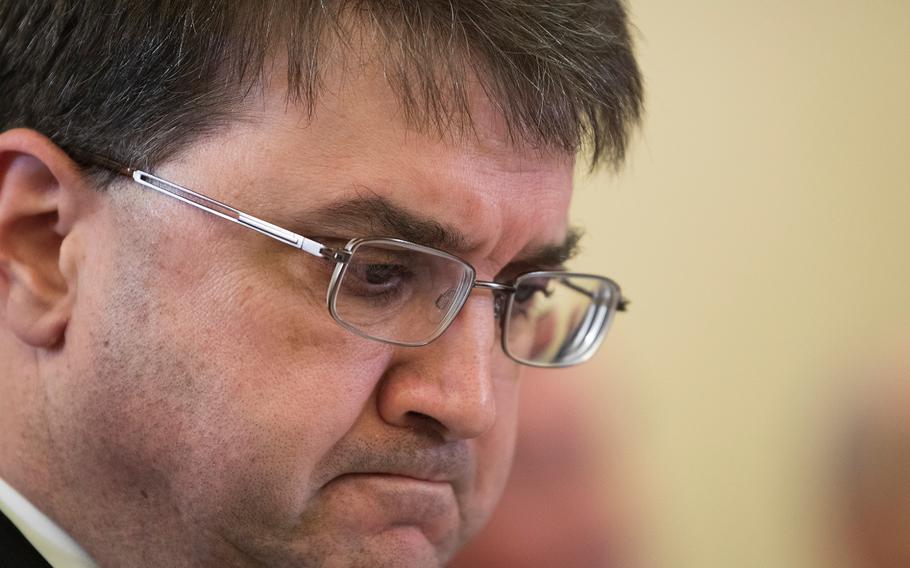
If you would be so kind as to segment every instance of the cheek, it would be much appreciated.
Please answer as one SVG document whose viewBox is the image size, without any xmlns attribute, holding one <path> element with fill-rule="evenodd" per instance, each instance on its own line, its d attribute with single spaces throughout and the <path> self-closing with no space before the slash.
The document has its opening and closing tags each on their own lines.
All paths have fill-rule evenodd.
<svg viewBox="0 0 910 568">
<path fill-rule="evenodd" d="M 379 344 L 367 344 L 338 327 L 326 314 L 324 304 L 268 293 L 254 286 L 254 292 L 230 307 L 210 311 L 206 316 L 216 323 L 216 328 L 190 350 L 184 349 L 184 359 L 198 358 L 199 353 L 206 353 L 194 382 L 202 395 L 189 418 L 192 454 L 185 482 L 205 507 L 218 502 L 217 510 L 211 511 L 213 522 L 237 525 L 239 519 L 290 528 L 315 490 L 310 480 L 315 465 L 343 437 L 361 414 L 387 364 L 390 351 Z M 204 486 L 196 482 L 202 473 L 209 479 Z M 213 489 L 221 495 L 210 495 Z"/>
<path fill-rule="evenodd" d="M 148 255 L 145 266 L 118 267 L 118 275 L 88 289 L 99 293 L 84 300 L 70 339 L 74 350 L 88 355 L 74 366 L 70 383 L 59 391 L 60 409 L 74 409 L 78 416 L 61 421 L 60 434 L 73 449 L 74 470 L 114 479 L 124 491 L 154 493 L 177 504 L 184 514 L 206 525 L 241 523 L 280 526 L 296 519 L 313 489 L 308 481 L 315 463 L 348 431 L 364 407 L 389 358 L 389 350 L 374 342 L 366 343 L 338 327 L 328 315 L 319 295 L 290 287 L 282 277 L 263 269 L 243 269 L 198 258 Z M 66 423 L 81 425 L 66 432 Z"/>
</svg>

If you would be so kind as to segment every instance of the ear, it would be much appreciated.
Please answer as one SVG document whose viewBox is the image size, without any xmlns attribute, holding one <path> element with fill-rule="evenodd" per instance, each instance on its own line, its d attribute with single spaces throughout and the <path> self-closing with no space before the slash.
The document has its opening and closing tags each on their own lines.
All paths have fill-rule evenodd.
<svg viewBox="0 0 910 568">
<path fill-rule="evenodd" d="M 75 272 L 68 258 L 62 258 L 61 251 L 67 248 L 64 243 L 79 217 L 87 210 L 93 192 L 86 184 L 77 165 L 49 139 L 31 129 L 13 129 L 0 134 L 0 319 L 22 342 L 33 347 L 49 348 L 61 345 L 75 295 Z M 67 256 L 72 258 L 74 251 L 69 249 Z"/>
</svg>

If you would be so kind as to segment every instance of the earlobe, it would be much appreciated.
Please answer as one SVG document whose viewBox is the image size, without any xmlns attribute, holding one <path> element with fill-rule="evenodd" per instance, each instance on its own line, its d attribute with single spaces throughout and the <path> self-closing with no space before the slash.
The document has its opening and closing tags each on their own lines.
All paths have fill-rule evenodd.
<svg viewBox="0 0 910 568">
<path fill-rule="evenodd" d="M 4 318 L 11 331 L 23 342 L 33 347 L 50 349 L 59 344 L 62 340 L 69 318 L 69 304 L 64 297 L 62 302 L 51 304 L 36 303 L 33 297 L 21 294 L 23 287 L 19 286 L 15 287 L 10 286 L 11 293 L 4 310 Z"/>
<path fill-rule="evenodd" d="M 61 271 L 61 252 L 79 209 L 78 202 L 82 184 L 78 168 L 52 141 L 34 131 L 19 129 L 0 134 L 0 313 L 3 324 L 24 343 L 32 347 L 51 348 L 61 343 L 70 316 L 75 289 L 73 275 Z"/>
</svg>

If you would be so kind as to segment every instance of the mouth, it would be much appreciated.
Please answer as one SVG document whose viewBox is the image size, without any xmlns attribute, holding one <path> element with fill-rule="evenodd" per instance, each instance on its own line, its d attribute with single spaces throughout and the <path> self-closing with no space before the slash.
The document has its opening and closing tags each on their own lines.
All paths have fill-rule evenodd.
<svg viewBox="0 0 910 568">
<path fill-rule="evenodd" d="M 382 500 L 434 500 L 455 499 L 454 487 L 451 482 L 441 477 L 432 477 L 402 473 L 382 472 L 358 472 L 340 475 L 330 482 L 323 490 L 336 491 L 340 488 L 349 487 L 359 491 L 383 496 Z"/>
<path fill-rule="evenodd" d="M 323 488 L 323 498 L 334 503 L 349 529 L 362 534 L 379 535 L 385 533 L 399 533 L 406 528 L 417 529 L 431 543 L 438 543 L 449 539 L 458 531 L 460 520 L 458 503 L 452 483 L 437 476 L 404 472 L 359 472 L 339 475 Z"/>
<path fill-rule="evenodd" d="M 339 476 L 333 482 L 348 480 L 368 480 L 372 479 L 385 480 L 390 483 L 397 483 L 406 484 L 409 482 L 424 484 L 446 486 L 452 486 L 450 481 L 441 476 L 435 477 L 409 474 L 403 473 L 381 472 L 358 472 L 356 473 L 350 473 Z"/>
<path fill-rule="evenodd" d="M 344 490 L 359 493 L 371 493 L 379 497 L 383 501 L 394 501 L 386 504 L 398 509 L 398 502 L 420 500 L 432 501 L 455 500 L 454 487 L 451 482 L 441 477 L 426 476 L 407 473 L 383 472 L 357 472 L 344 474 L 337 477 L 324 487 L 324 491 L 333 492 Z"/>
<path fill-rule="evenodd" d="M 335 479 L 354 478 L 367 478 L 374 477 L 384 479 L 395 480 L 399 479 L 403 481 L 410 480 L 420 482 L 446 484 L 451 485 L 452 481 L 451 477 L 442 473 L 432 472 L 406 471 L 391 470 L 387 471 L 383 470 L 375 471 L 358 471 L 346 473 L 339 476 Z"/>
</svg>

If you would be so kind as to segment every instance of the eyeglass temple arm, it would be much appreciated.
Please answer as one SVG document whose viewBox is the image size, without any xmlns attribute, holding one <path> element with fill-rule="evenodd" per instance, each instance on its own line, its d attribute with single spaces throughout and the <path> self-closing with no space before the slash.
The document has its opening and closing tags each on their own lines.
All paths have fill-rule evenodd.
<svg viewBox="0 0 910 568">
<path fill-rule="evenodd" d="M 331 258 L 335 258 L 335 252 L 323 244 L 243 212 L 211 198 L 143 171 L 126 167 L 105 157 L 92 154 L 90 162 L 98 166 L 131 178 L 139 184 L 211 214 L 246 227 L 315 256 Z"/>
<path fill-rule="evenodd" d="M 134 170 L 131 176 L 135 182 L 209 213 L 254 230 L 279 241 L 313 255 L 322 257 L 331 255 L 331 251 L 323 244 L 233 208 L 223 203 L 148 173 L 140 170 Z"/>
</svg>

